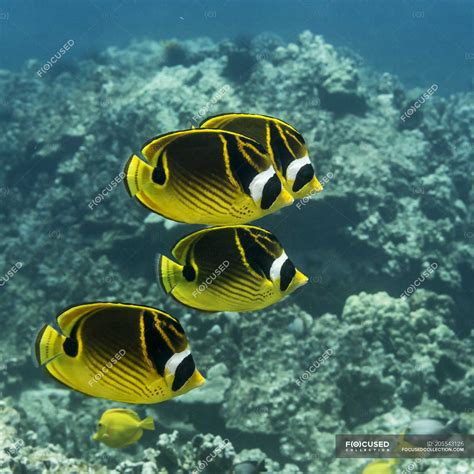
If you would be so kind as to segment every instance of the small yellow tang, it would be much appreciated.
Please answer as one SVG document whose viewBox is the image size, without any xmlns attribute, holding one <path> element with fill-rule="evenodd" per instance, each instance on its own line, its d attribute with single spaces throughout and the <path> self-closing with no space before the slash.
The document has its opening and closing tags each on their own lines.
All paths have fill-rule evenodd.
<svg viewBox="0 0 474 474">
<path fill-rule="evenodd" d="M 133 410 L 116 408 L 110 409 L 104 412 L 101 417 L 97 427 L 97 432 L 92 436 L 94 441 L 102 442 L 109 447 L 114 448 L 122 448 L 135 443 L 140 440 L 143 434 L 143 430 L 155 430 L 153 417 L 147 417 L 141 421 L 139 417 Z"/>
<path fill-rule="evenodd" d="M 396 467 L 399 462 L 399 459 L 378 459 L 373 461 L 366 465 L 361 474 L 396 474 Z"/>
</svg>

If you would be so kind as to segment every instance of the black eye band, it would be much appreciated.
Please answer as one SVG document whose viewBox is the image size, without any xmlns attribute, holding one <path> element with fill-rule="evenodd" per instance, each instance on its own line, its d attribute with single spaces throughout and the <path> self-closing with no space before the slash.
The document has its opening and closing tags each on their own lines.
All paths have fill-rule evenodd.
<svg viewBox="0 0 474 474">
<path fill-rule="evenodd" d="M 172 386 L 172 391 L 176 391 L 183 387 L 184 385 L 190 378 L 193 374 L 195 370 L 195 364 L 193 358 L 191 354 L 184 358 L 178 366 L 176 370 L 174 380 Z"/>
<path fill-rule="evenodd" d="M 190 282 L 194 280 L 196 277 L 196 273 L 192 265 L 188 264 L 186 264 L 183 268 L 182 273 L 186 280 Z"/>
<path fill-rule="evenodd" d="M 167 343 L 162 334 L 155 326 L 155 321 L 153 313 L 150 311 L 146 310 L 143 315 L 144 329 L 145 345 L 148 357 L 153 364 L 157 372 L 162 376 L 164 376 L 166 363 L 171 358 L 174 353 Z"/>
<path fill-rule="evenodd" d="M 282 186 L 278 177 L 275 173 L 266 183 L 263 188 L 261 202 L 260 207 L 264 210 L 269 209 L 276 200 L 281 192 Z"/>
<path fill-rule="evenodd" d="M 289 286 L 296 273 L 295 267 L 291 261 L 288 258 L 283 264 L 280 271 L 280 290 L 285 291 Z"/>
<path fill-rule="evenodd" d="M 68 337 L 64 342 L 63 345 L 63 349 L 66 355 L 73 357 L 77 356 L 78 352 L 78 342 L 72 338 Z"/>
<path fill-rule="evenodd" d="M 71 331 L 70 336 L 66 338 L 64 342 L 63 343 L 63 349 L 66 355 L 70 356 L 71 357 L 76 357 L 78 354 L 78 348 L 77 333 L 79 328 L 79 324 L 77 323 L 76 323 Z"/>
<path fill-rule="evenodd" d="M 307 164 L 301 167 L 297 173 L 296 178 L 293 185 L 293 191 L 296 192 L 300 190 L 304 186 L 312 180 L 314 176 L 314 170 L 312 164 Z"/>
<path fill-rule="evenodd" d="M 152 178 L 153 182 L 157 184 L 162 185 L 165 183 L 166 179 L 166 173 L 164 167 L 162 154 L 160 154 L 159 158 L 158 156 L 157 164 L 152 173 Z"/>
</svg>

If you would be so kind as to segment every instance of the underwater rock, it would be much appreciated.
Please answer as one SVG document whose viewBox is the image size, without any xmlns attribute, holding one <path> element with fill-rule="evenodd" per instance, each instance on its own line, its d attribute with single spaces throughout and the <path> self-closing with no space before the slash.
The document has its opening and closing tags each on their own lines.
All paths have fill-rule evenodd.
<svg viewBox="0 0 474 474">
<path fill-rule="evenodd" d="M 326 74 L 319 91 L 319 96 L 321 100 L 321 108 L 340 114 L 350 113 L 357 114 L 363 114 L 367 109 L 365 99 L 358 89 L 358 74 L 356 69 L 352 64 L 348 63 L 343 65 L 336 63 L 334 68 L 328 67 L 325 73 Z"/>
<path fill-rule="evenodd" d="M 199 389 L 189 393 L 185 396 L 177 398 L 176 402 L 180 404 L 194 404 L 215 405 L 219 405 L 224 402 L 226 392 L 232 383 L 229 373 L 229 371 L 224 363 L 218 363 L 210 368 L 207 372 L 206 377 L 206 384 Z"/>
<path fill-rule="evenodd" d="M 45 443 L 40 446 L 35 446 L 30 444 L 31 436 L 31 432 L 27 432 L 24 436 L 19 435 L 22 428 L 20 422 L 21 418 L 20 414 L 7 403 L 1 401 L 0 410 L 0 444 L 3 448 L 0 451 L 0 472 L 5 473 L 24 473 L 41 474 L 45 472 L 72 473 L 79 473 L 86 472 L 90 469 L 99 474 L 105 474 L 108 472 L 105 466 L 98 464 L 91 465 L 84 460 L 72 458 L 67 456 L 62 452 L 62 448 L 57 445 Z"/>
<path fill-rule="evenodd" d="M 466 212 L 472 199 L 469 194 L 473 107 L 468 95 L 455 96 L 447 102 L 435 95 L 423 105 L 424 120 L 420 129 L 398 131 L 403 91 L 394 76 L 366 74 L 352 58 L 325 42 L 323 38 L 305 31 L 295 44 L 283 45 L 274 38 L 265 47 L 273 53 L 257 63 L 247 81 L 235 87 L 222 76 L 226 62 L 219 45 L 207 39 L 180 43 L 195 59 L 188 65 L 164 66 L 163 45 L 150 41 L 136 42 L 126 49 L 111 48 L 101 55 L 104 63 L 99 66 L 90 60 L 83 64 L 80 80 L 71 83 L 59 75 L 46 86 L 30 80 L 25 91 L 30 113 L 24 114 L 19 106 L 8 126 L 0 124 L 2 151 L 17 156 L 0 173 L 10 206 L 2 207 L 3 216 L 11 223 L 2 244 L 4 254 L 14 259 L 26 245 L 31 246 L 28 235 L 37 235 L 34 252 L 47 255 L 44 268 L 55 269 L 54 261 L 73 259 L 61 243 L 74 241 L 77 231 L 91 243 L 80 251 L 86 255 L 115 254 L 122 239 L 121 251 L 131 252 L 135 241 L 154 243 L 158 240 L 151 226 L 143 224 L 147 216 L 141 207 L 132 205 L 120 186 L 91 210 L 87 207 L 120 172 L 126 157 L 149 137 L 174 129 L 196 125 L 207 116 L 223 111 L 249 109 L 284 117 L 298 126 L 308 142 L 318 175 L 333 174 L 323 193 L 287 218 L 296 226 L 309 213 L 325 224 L 325 232 L 317 236 L 318 255 L 307 254 L 308 261 L 315 260 L 311 274 L 335 259 L 338 275 L 324 275 L 339 303 L 337 307 L 323 296 L 320 313 L 341 310 L 342 303 L 350 294 L 367 289 L 374 291 L 390 288 L 399 294 L 419 275 L 428 256 L 442 265 L 426 286 L 455 296 L 474 279 L 472 233 Z M 325 90 L 364 98 L 368 108 L 364 116 L 344 116 L 346 103 L 333 112 L 322 107 L 321 92 Z M 18 102 L 14 85 L 25 77 L 20 73 L 3 73 L 0 92 Z M 331 243 L 340 239 L 355 250 L 348 255 L 335 255 Z M 19 177 L 20 171 L 39 153 L 39 165 L 26 177 Z M 85 215 L 79 221 L 67 212 L 80 202 Z M 44 166 L 54 154 L 68 157 L 50 168 Z M 85 180 L 87 165 L 93 159 L 94 175 Z M 19 193 L 25 197 L 21 211 L 13 202 Z M 248 45 L 251 54 L 263 46 L 256 40 Z M 63 241 L 48 239 L 50 233 L 61 232 Z M 20 239 L 9 229 L 26 228 Z M 40 124 L 29 122 L 32 115 L 42 115 Z M 108 150 L 99 161 L 95 158 L 99 149 Z M 24 134 L 34 141 L 22 148 Z M 68 137 L 84 140 L 67 146 Z M 40 278 L 50 281 L 58 278 L 42 273 Z M 69 279 L 82 272 L 76 266 Z M 309 253 L 302 241 L 301 252 Z M 123 273 L 118 266 L 113 274 Z M 366 255 L 364 262 L 356 257 Z"/>
<path fill-rule="evenodd" d="M 128 460 L 121 463 L 115 468 L 114 473 L 145 473 L 178 474 L 198 473 L 206 469 L 206 472 L 217 474 L 230 472 L 235 453 L 234 449 L 229 440 L 209 434 L 194 436 L 191 441 L 183 442 L 176 430 L 169 434 L 160 434 L 155 448 L 149 448 L 144 451 L 145 460 L 137 461 Z"/>
<path fill-rule="evenodd" d="M 232 328 L 224 325 L 223 338 L 228 340 L 227 357 L 233 368 L 233 381 L 226 393 L 222 415 L 229 429 L 262 434 L 261 449 L 272 449 L 272 435 L 281 437 L 280 453 L 312 467 L 316 473 L 331 462 L 333 437 L 333 432 L 358 431 L 359 426 L 400 406 L 407 411 L 426 403 L 431 399 L 443 401 L 442 387 L 446 376 L 460 391 L 468 381 L 468 360 L 472 353 L 469 342 L 459 340 L 453 331 L 452 300 L 420 289 L 408 301 L 389 297 L 386 293 L 354 295 L 347 300 L 340 320 L 329 314 L 314 321 L 312 327 L 295 342 L 293 335 L 287 332 L 286 327 L 303 312 L 296 307 L 266 310 L 264 318 L 272 323 L 271 327 L 260 326 L 258 315 L 241 315 L 240 340 L 246 342 L 238 346 L 230 336 Z M 193 350 L 197 357 L 206 359 L 204 347 L 196 340 Z M 447 364 L 457 364 L 458 373 L 440 370 Z M 308 438 L 317 454 L 318 462 L 307 450 Z M 278 340 L 278 345 L 268 345 L 263 341 Z M 320 356 L 329 350 L 333 353 L 326 359 Z M 456 352 L 450 353 L 449 346 L 457 347 Z M 296 366 L 287 362 L 301 360 Z M 238 353 L 239 359 L 231 358 Z M 255 347 L 261 348 L 257 353 Z"/>
<path fill-rule="evenodd" d="M 295 337 L 299 337 L 303 335 L 305 328 L 304 321 L 300 318 L 295 318 L 287 327 L 289 332 L 293 334 Z"/>
<path fill-rule="evenodd" d="M 333 112 L 338 115 L 353 114 L 362 114 L 366 111 L 367 105 L 364 91 L 359 81 L 359 75 L 356 67 L 352 59 L 339 55 L 335 48 L 325 42 L 321 36 L 315 36 L 307 31 L 300 35 L 297 43 L 292 43 L 286 46 L 280 46 L 276 49 L 273 57 L 278 69 L 268 63 L 262 66 L 261 71 L 256 71 L 257 81 L 262 86 L 271 82 L 279 85 L 277 91 L 272 91 L 273 95 L 284 87 L 293 87 L 292 94 L 288 94 L 286 101 L 293 95 L 295 99 L 306 98 L 306 105 L 311 104 L 319 105 L 322 109 Z M 252 85 L 257 86 L 252 80 Z"/>
<path fill-rule="evenodd" d="M 474 285 L 474 227 L 472 179 L 474 104 L 472 93 L 443 98 L 435 95 L 423 105 L 422 118 L 406 129 L 400 126 L 404 106 L 413 99 L 394 76 L 367 71 L 354 58 L 307 31 L 289 45 L 274 37 L 220 44 L 207 39 L 171 43 L 148 41 L 133 42 L 128 48 L 113 48 L 78 64 L 82 73 L 73 78 L 67 69 L 43 81 L 33 79 L 36 63 L 19 72 L 0 72 L 0 147 L 5 156 L 15 156 L 0 169 L 2 235 L 0 261 L 4 271 L 20 260 L 25 265 L 2 288 L 1 308 L 8 330 L 1 335 L 1 393 L 10 400 L 0 408 L 0 432 L 4 443 L 21 439 L 25 444 L 15 457 L 0 452 L 0 469 L 38 473 L 58 464 L 68 472 L 128 472 L 189 473 L 227 438 L 230 443 L 208 463 L 209 472 L 228 473 L 237 461 L 265 455 L 270 473 L 345 473 L 360 469 L 366 460 L 334 460 L 334 433 L 402 431 L 412 416 L 460 416 L 465 429 L 473 431 L 473 342 L 471 306 L 465 295 Z M 186 230 L 182 225 L 166 224 L 131 202 L 120 180 L 124 162 L 147 139 L 170 130 L 195 126 L 209 115 L 238 110 L 278 116 L 298 127 L 304 136 L 319 177 L 324 177 L 324 192 L 264 221 L 278 229 L 310 229 L 292 234 L 295 260 L 303 262 L 311 280 L 299 295 L 302 308 L 288 300 L 259 313 L 196 314 L 165 297 L 156 282 L 153 265 L 156 253 L 169 253 L 170 245 Z M 208 372 L 208 385 L 168 404 L 147 407 L 147 415 L 156 416 L 157 433 L 125 452 L 106 451 L 89 440 L 101 411 L 109 407 L 104 400 L 89 399 L 46 381 L 26 357 L 39 327 L 69 304 L 92 300 L 135 301 L 168 310 L 185 324 L 197 365 Z M 471 460 L 429 460 L 431 472 L 470 472 L 474 467 Z M 411 295 L 399 298 L 416 279 L 424 279 Z M 439 266 L 429 277 L 419 277 L 433 262 Z M 169 433 L 172 422 L 187 429 Z"/>
<path fill-rule="evenodd" d="M 22 382 L 22 374 L 27 374 L 31 368 L 31 361 L 23 355 L 18 357 L 2 358 L 2 362 L 0 366 L 0 396 L 5 397 L 17 393 L 18 389 Z"/>
<path fill-rule="evenodd" d="M 259 449 L 250 449 L 248 450 L 244 449 L 235 456 L 233 467 L 233 474 L 258 474 L 263 472 L 285 474 L 301 474 L 302 472 L 296 465 L 288 463 L 281 467 L 279 464 L 270 459 Z"/>
</svg>

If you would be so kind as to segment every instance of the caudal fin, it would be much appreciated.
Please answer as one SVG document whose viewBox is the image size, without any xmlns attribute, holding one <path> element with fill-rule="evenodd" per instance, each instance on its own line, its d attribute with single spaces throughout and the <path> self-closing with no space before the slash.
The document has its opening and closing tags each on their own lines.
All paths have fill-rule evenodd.
<svg viewBox="0 0 474 474">
<path fill-rule="evenodd" d="M 141 421 L 140 426 L 142 429 L 149 430 L 154 430 L 155 428 L 154 421 L 152 417 L 150 416 L 151 417 L 147 417 Z"/>
<path fill-rule="evenodd" d="M 63 344 L 66 338 L 50 325 L 45 325 L 40 331 L 35 342 L 35 355 L 38 365 L 45 365 L 64 353 L 63 348 Z"/>
<path fill-rule="evenodd" d="M 126 164 L 124 169 L 125 177 L 125 183 L 128 193 L 133 197 L 134 197 L 143 190 L 146 185 L 152 181 L 153 167 L 141 159 L 133 153 Z"/>
<path fill-rule="evenodd" d="M 178 284 L 183 278 L 183 274 L 182 273 L 183 267 L 169 258 L 163 255 L 159 255 L 156 260 L 156 273 L 165 292 L 170 293 Z"/>
</svg>

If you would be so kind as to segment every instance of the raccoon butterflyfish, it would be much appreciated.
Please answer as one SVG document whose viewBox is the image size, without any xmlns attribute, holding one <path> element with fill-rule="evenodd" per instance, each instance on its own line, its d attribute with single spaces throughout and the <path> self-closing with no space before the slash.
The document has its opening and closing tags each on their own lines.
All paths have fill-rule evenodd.
<svg viewBox="0 0 474 474">
<path fill-rule="evenodd" d="M 200 128 L 212 128 L 226 130 L 244 135 L 255 140 L 264 145 L 273 162 L 274 166 L 287 189 L 294 198 L 301 198 L 314 193 L 322 191 L 323 187 L 315 176 L 314 168 L 309 157 L 308 149 L 302 136 L 293 126 L 279 119 L 263 115 L 251 114 L 230 113 L 209 117 L 200 124 Z"/>
<path fill-rule="evenodd" d="M 222 225 L 249 222 L 276 211 L 293 203 L 293 199 L 283 185 L 272 164 L 270 157 L 259 143 L 245 136 L 229 132 L 216 130 L 193 129 L 169 133 L 152 139 L 144 145 L 141 151 L 148 163 L 133 154 L 128 161 L 125 168 L 126 177 L 125 181 L 128 193 L 150 210 L 172 220 L 195 224 Z"/>
<path fill-rule="evenodd" d="M 397 467 L 396 467 L 399 463 L 398 459 L 392 458 L 394 459 L 378 459 L 373 461 L 366 465 L 361 474 L 395 474 Z"/>
<path fill-rule="evenodd" d="M 57 316 L 57 323 L 63 335 L 50 325 L 45 325 L 38 334 L 35 345 L 36 360 L 53 378 L 72 389 L 90 396 L 104 398 L 119 402 L 139 404 L 149 404 L 161 402 L 183 394 L 203 384 L 205 380 L 195 366 L 184 330 L 177 319 L 155 308 L 130 304 L 96 302 L 69 307 Z"/>
<path fill-rule="evenodd" d="M 210 228 L 195 232 L 181 239 L 171 251 L 178 263 L 165 256 L 161 256 L 157 262 L 157 272 L 164 290 L 184 305 L 204 311 L 234 311 L 238 312 L 258 310 L 277 302 L 307 282 L 308 278 L 295 267 L 276 238 L 269 232 L 258 227 L 241 225 Z"/>
<path fill-rule="evenodd" d="M 92 438 L 95 441 L 101 442 L 112 448 L 122 448 L 135 443 L 140 440 L 143 434 L 143 430 L 155 430 L 153 418 L 149 416 L 141 420 L 137 413 L 133 410 L 118 408 L 106 410 L 102 415 L 97 426 L 97 431 Z"/>
</svg>

